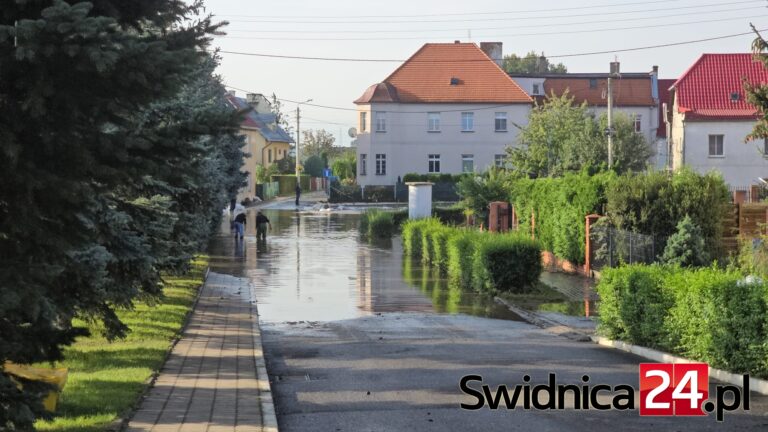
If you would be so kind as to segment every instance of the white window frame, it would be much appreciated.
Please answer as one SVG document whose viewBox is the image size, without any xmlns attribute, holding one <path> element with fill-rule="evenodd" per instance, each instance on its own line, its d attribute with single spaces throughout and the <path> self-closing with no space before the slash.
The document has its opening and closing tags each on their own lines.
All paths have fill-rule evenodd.
<svg viewBox="0 0 768 432">
<path fill-rule="evenodd" d="M 495 112 L 494 121 L 494 128 L 495 132 L 507 132 L 508 122 L 508 112 Z M 503 121 L 503 128 L 500 128 L 501 124 L 500 126 L 499 122 Z"/>
<path fill-rule="evenodd" d="M 428 173 L 441 173 L 441 167 L 440 154 L 428 154 Z"/>
<path fill-rule="evenodd" d="M 440 128 L 441 118 L 440 112 L 427 112 L 427 132 L 440 132 Z"/>
<path fill-rule="evenodd" d="M 461 172 L 464 173 L 470 173 L 474 172 L 474 155 L 472 154 L 463 154 L 461 155 L 462 159 Z M 471 165 L 471 169 L 467 170 L 465 165 L 468 161 Z"/>
<path fill-rule="evenodd" d="M 360 173 L 358 174 L 361 176 L 366 176 L 367 174 L 367 154 L 360 154 L 359 169 Z"/>
<path fill-rule="evenodd" d="M 386 154 L 376 154 L 375 158 L 375 167 L 376 171 L 375 174 L 378 175 L 386 175 Z"/>
<path fill-rule="evenodd" d="M 538 83 L 533 83 L 532 86 L 532 95 L 540 95 L 540 84 Z"/>
<path fill-rule="evenodd" d="M 505 154 L 495 154 L 494 157 L 494 166 L 498 168 L 503 168 L 504 166 L 505 168 L 507 155 Z"/>
<path fill-rule="evenodd" d="M 708 156 L 711 158 L 724 158 L 724 134 L 709 134 L 708 137 Z M 718 139 L 719 137 L 720 153 L 717 152 Z M 715 152 L 713 154 L 713 140 L 714 138 L 714 148 Z"/>
<path fill-rule="evenodd" d="M 363 111 L 364 112 L 360 112 L 360 132 L 364 134 L 367 130 L 367 112 Z"/>
<path fill-rule="evenodd" d="M 474 132 L 474 112 L 461 112 L 461 132 Z"/>
<path fill-rule="evenodd" d="M 635 114 L 633 119 L 634 123 L 634 130 L 637 134 L 642 132 L 642 116 L 639 114 Z"/>
<path fill-rule="evenodd" d="M 387 121 L 386 112 L 382 111 L 377 111 L 374 113 L 376 128 L 376 132 L 387 132 Z"/>
</svg>

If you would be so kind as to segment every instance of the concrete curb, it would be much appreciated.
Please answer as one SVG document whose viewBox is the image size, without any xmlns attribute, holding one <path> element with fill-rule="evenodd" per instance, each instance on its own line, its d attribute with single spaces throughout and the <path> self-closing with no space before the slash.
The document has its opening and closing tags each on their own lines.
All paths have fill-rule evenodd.
<svg viewBox="0 0 768 432">
<path fill-rule="evenodd" d="M 630 353 L 654 362 L 665 363 L 698 363 L 698 362 L 664 352 L 644 347 L 589 334 L 545 318 L 536 313 L 522 309 L 499 297 L 495 297 L 496 301 L 504 305 L 527 322 L 554 334 L 578 341 L 591 341 L 601 346 L 616 349 Z M 709 376 L 721 382 L 738 386 L 743 386 L 743 376 L 719 369 L 709 367 Z M 768 380 L 750 377 L 749 382 L 750 390 L 763 395 L 768 395 Z"/>
<path fill-rule="evenodd" d="M 264 351 L 261 338 L 261 333 L 257 303 L 253 284 L 249 284 L 251 301 L 254 348 L 254 357 L 258 382 L 259 394 L 259 399 L 263 432 L 277 432 L 279 431 L 274 402 L 272 394 L 271 385 L 264 357 Z"/>
<path fill-rule="evenodd" d="M 591 336 L 592 341 L 599 345 L 612 348 L 631 353 L 649 360 L 662 363 L 696 363 L 698 362 L 664 352 L 619 341 L 612 340 L 598 336 Z M 709 367 L 709 375 L 710 377 L 722 382 L 739 386 L 743 385 L 743 376 L 719 369 Z M 768 381 L 761 379 L 749 377 L 749 386 L 751 391 L 764 395 L 768 395 Z"/>
</svg>

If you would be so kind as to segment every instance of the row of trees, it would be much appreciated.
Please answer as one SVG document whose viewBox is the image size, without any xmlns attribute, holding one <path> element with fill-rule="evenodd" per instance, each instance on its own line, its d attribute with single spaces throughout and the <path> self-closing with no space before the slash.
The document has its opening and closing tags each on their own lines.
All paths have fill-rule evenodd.
<svg viewBox="0 0 768 432">
<path fill-rule="evenodd" d="M 223 87 L 214 73 L 217 60 L 206 51 L 217 26 L 203 16 L 202 3 L 177 0 L 132 1 L 96 0 L 88 2 L 38 1 L 4 2 L 0 16 L 0 269 L 0 430 L 32 430 L 34 419 L 43 414 L 38 389 L 28 382 L 21 393 L 1 368 L 4 362 L 30 363 L 61 359 L 63 347 L 88 330 L 73 326 L 74 317 L 100 323 L 107 338 L 119 338 L 129 330 L 114 311 L 130 307 L 136 297 L 161 297 L 164 273 L 185 272 L 191 255 L 203 248 L 224 207 L 244 181 L 241 171 L 243 139 L 237 135 L 238 115 L 226 108 Z"/>
</svg>

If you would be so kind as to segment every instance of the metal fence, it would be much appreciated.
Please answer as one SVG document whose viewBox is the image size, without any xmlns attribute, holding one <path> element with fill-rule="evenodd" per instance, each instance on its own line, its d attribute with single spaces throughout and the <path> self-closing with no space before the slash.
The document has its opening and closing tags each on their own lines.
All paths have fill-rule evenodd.
<svg viewBox="0 0 768 432">
<path fill-rule="evenodd" d="M 643 263 L 648 264 L 658 261 L 663 253 L 667 241 L 667 237 L 656 236 L 632 232 L 607 226 L 595 226 L 590 229 L 590 238 L 591 268 L 598 270 L 605 267 L 615 267 L 621 264 Z"/>
</svg>

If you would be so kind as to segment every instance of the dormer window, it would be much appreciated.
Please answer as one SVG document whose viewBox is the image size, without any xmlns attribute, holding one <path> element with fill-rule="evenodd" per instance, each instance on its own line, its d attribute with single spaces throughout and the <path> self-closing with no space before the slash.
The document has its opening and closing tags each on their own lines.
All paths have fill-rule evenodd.
<svg viewBox="0 0 768 432">
<path fill-rule="evenodd" d="M 731 102 L 739 102 L 741 99 L 740 93 L 738 92 L 733 92 L 730 94 L 730 98 Z"/>
<path fill-rule="evenodd" d="M 459 85 L 460 81 L 459 78 L 453 77 L 450 80 L 450 85 L 455 86 L 455 85 Z"/>
</svg>

